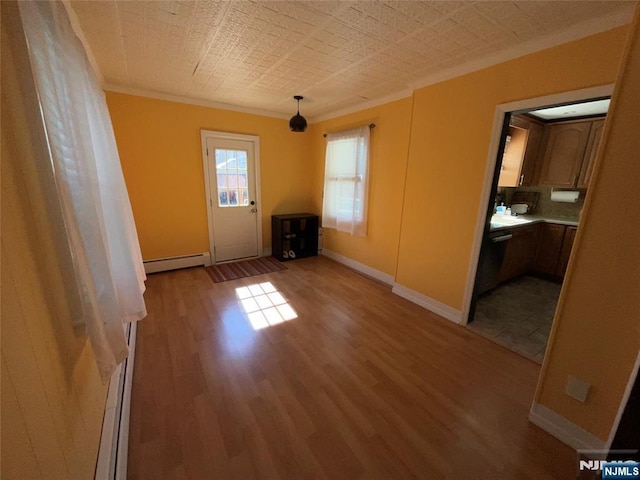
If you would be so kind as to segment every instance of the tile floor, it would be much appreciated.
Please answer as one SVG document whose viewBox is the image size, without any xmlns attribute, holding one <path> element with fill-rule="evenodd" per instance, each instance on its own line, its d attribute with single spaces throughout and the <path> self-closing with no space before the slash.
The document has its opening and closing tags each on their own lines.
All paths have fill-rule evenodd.
<svg viewBox="0 0 640 480">
<path fill-rule="evenodd" d="M 504 284 L 484 295 L 477 302 L 474 321 L 469 323 L 469 328 L 541 364 L 544 356 L 547 340 L 549 335 L 561 286 L 556 283 L 530 276 L 523 276 Z"/>
</svg>

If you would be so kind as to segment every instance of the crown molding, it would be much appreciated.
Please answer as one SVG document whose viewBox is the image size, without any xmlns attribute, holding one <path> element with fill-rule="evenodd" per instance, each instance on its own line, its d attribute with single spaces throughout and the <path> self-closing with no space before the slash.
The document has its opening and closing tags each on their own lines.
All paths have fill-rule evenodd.
<svg viewBox="0 0 640 480">
<path fill-rule="evenodd" d="M 630 23 L 633 15 L 622 12 L 615 12 L 607 16 L 589 20 L 573 26 L 560 32 L 549 35 L 545 37 L 525 42 L 482 58 L 474 60 L 428 76 L 412 84 L 415 90 L 480 70 L 540 51 L 593 35 Z"/>
<path fill-rule="evenodd" d="M 239 106 L 183 96 L 179 96 L 142 89 L 107 83 L 103 86 L 103 90 L 112 92 L 173 102 L 193 105 L 251 114 L 286 120 L 290 118 L 288 115 L 280 114 L 274 112 L 246 107 Z M 412 96 L 413 90 L 407 89 L 378 99 L 365 102 L 351 107 L 318 117 L 312 118 L 307 117 L 309 124 L 316 123 L 348 114 L 364 110 Z"/>
<path fill-rule="evenodd" d="M 264 110 L 246 107 L 183 96 L 174 95 L 143 89 L 129 87 L 107 83 L 103 86 L 103 90 L 112 92 L 178 103 L 186 104 L 205 107 L 250 114 L 285 120 L 289 119 L 289 115 L 280 114 Z"/>
<path fill-rule="evenodd" d="M 349 107 L 316 117 L 309 119 L 310 123 L 317 123 L 361 111 L 405 98 L 412 97 L 414 89 L 408 88 L 380 98 L 371 100 Z"/>
</svg>

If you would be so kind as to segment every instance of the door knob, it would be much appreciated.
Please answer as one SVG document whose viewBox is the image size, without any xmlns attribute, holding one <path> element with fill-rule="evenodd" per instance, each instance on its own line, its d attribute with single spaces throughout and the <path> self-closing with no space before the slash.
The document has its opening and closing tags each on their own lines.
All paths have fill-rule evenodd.
<svg viewBox="0 0 640 480">
<path fill-rule="evenodd" d="M 256 208 L 252 208 L 250 211 L 250 213 L 256 213 L 257 211 L 257 209 Z"/>
</svg>

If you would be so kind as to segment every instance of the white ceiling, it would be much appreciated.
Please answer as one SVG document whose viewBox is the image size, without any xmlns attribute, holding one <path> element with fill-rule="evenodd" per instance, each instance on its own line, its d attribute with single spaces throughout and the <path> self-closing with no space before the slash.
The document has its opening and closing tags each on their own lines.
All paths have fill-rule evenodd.
<svg viewBox="0 0 640 480">
<path fill-rule="evenodd" d="M 594 101 L 548 108 L 527 112 L 529 114 L 545 120 L 552 120 L 563 119 L 602 114 L 607 114 L 610 103 L 610 99 L 603 99 Z"/>
<path fill-rule="evenodd" d="M 302 115 L 312 119 L 366 106 L 374 101 L 404 94 L 435 79 L 472 65 L 488 64 L 524 53 L 599 31 L 630 21 L 635 1 L 464 1 L 289 1 L 112 1 L 71 1 L 72 6 L 108 89 L 132 89 L 236 106 L 287 117 L 295 113 L 294 94 L 305 95 L 300 107 Z"/>
</svg>

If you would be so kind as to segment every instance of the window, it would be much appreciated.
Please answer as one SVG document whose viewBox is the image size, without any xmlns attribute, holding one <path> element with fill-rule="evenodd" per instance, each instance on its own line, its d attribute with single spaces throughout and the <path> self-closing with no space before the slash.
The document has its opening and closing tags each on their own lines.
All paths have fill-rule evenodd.
<svg viewBox="0 0 640 480">
<path fill-rule="evenodd" d="M 247 152 L 242 150 L 237 150 L 215 149 L 218 196 L 218 206 L 223 207 L 246 206 L 249 202 L 247 175 Z"/>
<path fill-rule="evenodd" d="M 326 228 L 332 228 L 355 235 L 366 236 L 368 183 L 368 166 L 370 129 L 368 125 L 355 129 L 329 134 L 327 136 L 322 226 Z"/>
</svg>

